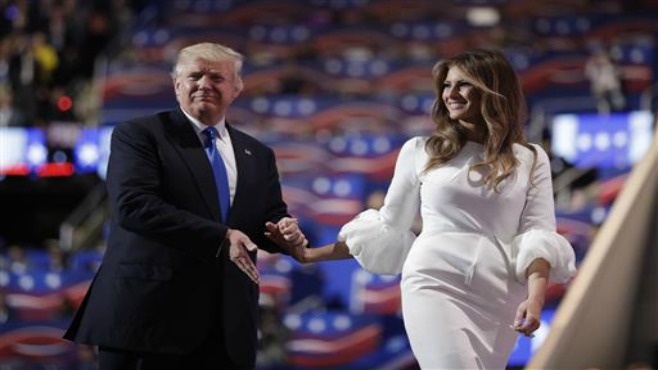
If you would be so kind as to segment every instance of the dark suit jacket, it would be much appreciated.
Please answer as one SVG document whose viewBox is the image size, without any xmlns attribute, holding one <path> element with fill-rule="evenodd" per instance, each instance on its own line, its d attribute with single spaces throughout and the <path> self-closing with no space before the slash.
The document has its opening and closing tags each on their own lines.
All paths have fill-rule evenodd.
<svg viewBox="0 0 658 370">
<path fill-rule="evenodd" d="M 262 249 L 272 252 L 280 252 L 279 248 L 264 236 L 265 221 L 276 221 L 287 215 L 287 207 L 283 201 L 273 151 L 253 138 L 227 125 L 234 149 L 238 173 L 237 188 L 227 225 L 220 224 L 218 198 L 209 161 L 193 128 L 181 111 L 177 110 L 138 119 L 117 125 L 113 132 L 107 182 L 112 220 L 107 248 L 103 263 L 64 338 L 79 342 L 130 350 L 177 354 L 189 353 L 204 340 L 213 324 L 221 326 L 229 354 L 235 362 L 254 367 L 257 329 L 258 287 L 228 259 L 228 248 L 220 248 L 228 227 L 242 231 Z"/>
</svg>

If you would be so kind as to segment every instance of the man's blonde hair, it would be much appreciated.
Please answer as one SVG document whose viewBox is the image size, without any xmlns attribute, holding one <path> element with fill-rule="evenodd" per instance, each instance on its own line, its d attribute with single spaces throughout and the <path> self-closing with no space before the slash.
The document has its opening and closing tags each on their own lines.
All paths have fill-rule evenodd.
<svg viewBox="0 0 658 370">
<path fill-rule="evenodd" d="M 234 62 L 235 82 L 237 88 L 242 89 L 243 85 L 241 74 L 243 63 L 245 57 L 243 55 L 229 47 L 216 43 L 205 42 L 195 44 L 182 48 L 178 53 L 172 73 L 172 77 L 177 77 L 180 71 L 179 65 L 186 60 L 202 59 L 210 61 L 230 61 Z"/>
</svg>

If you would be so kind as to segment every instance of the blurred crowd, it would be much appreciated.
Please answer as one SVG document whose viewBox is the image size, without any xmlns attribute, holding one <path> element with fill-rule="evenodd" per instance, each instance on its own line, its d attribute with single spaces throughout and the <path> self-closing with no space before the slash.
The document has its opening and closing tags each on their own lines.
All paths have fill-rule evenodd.
<svg viewBox="0 0 658 370">
<path fill-rule="evenodd" d="M 89 111 L 99 104 L 93 93 L 92 86 L 99 55 L 110 50 L 116 40 L 115 35 L 124 27 L 128 27 L 132 15 L 140 9 L 139 1 L 106 0 L 92 1 L 64 0 L 10 0 L 0 2 L 0 126 L 21 126 L 42 127 L 52 121 L 84 122 L 88 117 Z"/>
</svg>

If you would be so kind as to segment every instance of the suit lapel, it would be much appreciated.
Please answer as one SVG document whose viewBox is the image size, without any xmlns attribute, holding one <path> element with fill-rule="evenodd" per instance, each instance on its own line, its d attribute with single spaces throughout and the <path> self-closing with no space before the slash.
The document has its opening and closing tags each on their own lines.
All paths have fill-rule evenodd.
<svg viewBox="0 0 658 370">
<path fill-rule="evenodd" d="M 254 178 L 251 174 L 254 169 L 255 154 L 251 148 L 248 145 L 242 134 L 234 129 L 227 123 L 227 129 L 230 135 L 236 161 L 237 177 L 236 191 L 231 210 L 237 209 L 243 205 L 243 203 L 248 204 L 243 198 L 245 196 L 248 179 Z"/>
<path fill-rule="evenodd" d="M 209 212 L 215 220 L 219 221 L 219 214 L 220 214 L 218 197 L 211 166 L 199 140 L 190 123 L 180 110 L 161 113 L 160 114 L 169 138 L 180 155 L 183 159 L 195 179 L 195 183 L 205 202 Z"/>
</svg>

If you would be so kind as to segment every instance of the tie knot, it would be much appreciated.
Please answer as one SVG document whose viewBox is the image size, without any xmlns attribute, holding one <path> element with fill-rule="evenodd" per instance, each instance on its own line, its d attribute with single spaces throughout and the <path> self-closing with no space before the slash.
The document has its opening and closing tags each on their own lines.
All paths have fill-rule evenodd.
<svg viewBox="0 0 658 370">
<path fill-rule="evenodd" d="M 205 147 L 210 147 L 217 137 L 219 137 L 218 130 L 214 127 L 212 126 L 207 128 L 202 131 L 206 138 L 206 140 L 204 140 Z"/>
<path fill-rule="evenodd" d="M 212 126 L 203 130 L 203 132 L 206 136 L 212 140 L 213 140 L 219 136 L 219 134 L 216 128 Z"/>
</svg>

